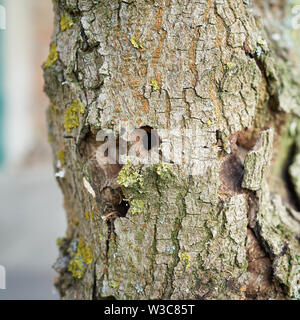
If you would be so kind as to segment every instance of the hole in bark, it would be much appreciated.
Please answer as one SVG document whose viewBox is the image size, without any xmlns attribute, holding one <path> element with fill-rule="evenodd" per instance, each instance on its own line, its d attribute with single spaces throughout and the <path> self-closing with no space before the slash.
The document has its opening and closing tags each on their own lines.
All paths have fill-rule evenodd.
<svg viewBox="0 0 300 320">
<path fill-rule="evenodd" d="M 112 233 L 113 223 L 114 220 L 119 217 L 125 217 L 128 211 L 130 206 L 128 201 L 124 200 L 124 196 L 122 190 L 117 183 L 117 177 L 123 165 L 118 162 L 119 158 L 119 153 L 124 154 L 126 149 L 124 145 L 125 141 L 114 135 L 106 136 L 99 136 L 97 141 L 97 135 L 89 133 L 81 143 L 79 150 L 83 160 L 88 168 L 86 171 L 90 176 L 91 181 L 90 184 L 95 194 L 96 201 L 101 215 L 108 224 L 110 235 Z"/>
<path fill-rule="evenodd" d="M 129 202 L 125 200 L 124 201 L 124 196 L 121 188 L 117 188 L 115 189 L 110 187 L 106 187 L 101 191 L 99 199 L 100 199 L 99 204 L 101 207 L 105 208 L 105 213 L 103 215 L 107 217 L 107 221 L 112 221 L 116 219 L 118 217 L 125 217 L 130 207 Z"/>
<path fill-rule="evenodd" d="M 119 212 L 121 217 L 125 217 L 130 207 L 130 205 L 128 201 L 122 200 L 120 204 L 116 207 L 117 211 Z"/>
<path fill-rule="evenodd" d="M 124 153 L 123 149 L 122 140 L 119 144 L 119 137 L 112 134 L 109 137 L 104 135 L 97 138 L 96 134 L 89 133 L 80 143 L 79 151 L 85 166 L 89 168 L 87 173 L 91 176 L 92 180 L 91 185 L 96 194 L 97 198 L 99 198 L 99 193 L 107 187 L 116 188 L 116 180 L 123 165 L 119 163 L 119 153 Z"/>
<path fill-rule="evenodd" d="M 244 167 L 240 158 L 235 155 L 229 155 L 225 160 L 222 165 L 221 173 L 220 178 L 221 176 L 222 185 L 220 189 L 221 193 L 227 196 L 231 196 L 241 192 L 242 190 L 242 183 L 244 172 Z"/>
<path fill-rule="evenodd" d="M 142 141 L 144 149 L 148 151 L 149 151 L 158 146 L 159 142 L 159 139 L 158 134 L 156 130 L 153 130 L 153 128 L 149 126 L 144 126 L 140 128 L 140 129 L 144 130 L 146 134 L 142 137 Z"/>
<path fill-rule="evenodd" d="M 236 155 L 236 157 L 240 158 L 241 162 L 244 163 L 245 157 L 249 150 L 250 151 L 255 145 L 258 137 L 259 131 L 255 128 L 245 128 L 247 129 L 238 132 L 234 134 L 229 137 L 229 141 L 231 146 L 232 153 Z"/>
</svg>

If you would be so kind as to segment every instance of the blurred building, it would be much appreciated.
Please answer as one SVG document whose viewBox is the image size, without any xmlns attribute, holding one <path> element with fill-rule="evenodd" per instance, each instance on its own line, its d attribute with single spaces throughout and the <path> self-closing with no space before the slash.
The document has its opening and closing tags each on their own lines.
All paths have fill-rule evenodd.
<svg viewBox="0 0 300 320">
<path fill-rule="evenodd" d="M 43 91 L 43 74 L 41 66 L 46 59 L 48 54 L 53 22 L 52 0 L 0 0 L 0 158 L 0 264 L 6 268 L 6 290 L 0 290 L 0 299 L 58 299 L 58 294 L 53 288 L 53 281 L 56 274 L 51 268 L 58 254 L 56 244 L 56 238 L 64 236 L 66 226 L 62 196 L 54 177 L 52 165 L 52 157 L 47 138 L 45 112 L 48 105 L 48 100 Z M 3 7 L 6 15 L 6 29 L 2 29 L 3 23 Z"/>
<path fill-rule="evenodd" d="M 4 108 L 4 96 L 3 98 L 4 92 L 4 39 L 3 34 L 5 30 L 6 24 L 6 10 L 4 6 L 3 5 L 3 1 L 1 0 L 0 3 L 0 168 L 4 161 L 4 112 L 3 114 Z"/>
<path fill-rule="evenodd" d="M 48 53 L 53 21 L 52 1 L 25 0 L 4 0 L 0 1 L 6 10 L 6 30 L 1 31 L 1 108 L 0 115 L 1 119 L 0 160 L 5 166 L 13 167 L 18 166 L 34 161 L 44 161 L 50 158 L 46 132 L 45 113 L 48 101 L 43 92 L 43 81 L 41 65 L 45 60 Z"/>
</svg>

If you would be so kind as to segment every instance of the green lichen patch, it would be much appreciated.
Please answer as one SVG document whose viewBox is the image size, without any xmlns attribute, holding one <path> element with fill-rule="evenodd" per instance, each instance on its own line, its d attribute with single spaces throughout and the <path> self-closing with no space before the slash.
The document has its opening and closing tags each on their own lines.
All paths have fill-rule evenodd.
<svg viewBox="0 0 300 320">
<path fill-rule="evenodd" d="M 75 99 L 71 106 L 72 107 L 67 108 L 65 112 L 64 122 L 64 126 L 67 131 L 70 132 L 73 128 L 77 128 L 79 125 L 79 119 L 78 114 L 83 114 L 85 109 L 83 103 L 82 103 L 76 99 Z"/>
<path fill-rule="evenodd" d="M 157 163 L 155 170 L 158 176 L 162 177 L 162 178 L 171 173 L 170 169 L 171 169 L 170 165 L 166 164 L 160 164 L 162 163 L 158 164 Z"/>
<path fill-rule="evenodd" d="M 228 62 L 227 61 L 226 66 L 228 70 L 232 69 L 236 67 L 236 64 L 232 62 Z"/>
<path fill-rule="evenodd" d="M 93 262 L 93 258 L 92 251 L 90 247 L 86 246 L 83 240 L 80 240 L 75 254 L 71 260 L 70 261 L 68 267 L 68 271 L 71 272 L 73 277 L 79 279 L 81 279 L 85 273 L 86 270 L 88 265 L 89 265 Z"/>
<path fill-rule="evenodd" d="M 158 164 L 153 166 L 153 169 L 154 171 L 157 175 L 159 179 L 160 180 L 166 182 L 171 182 L 173 178 L 172 172 L 171 170 L 171 166 L 168 164 L 160 163 Z"/>
<path fill-rule="evenodd" d="M 45 63 L 44 62 L 44 67 L 47 68 L 48 68 L 54 65 L 54 63 L 58 60 L 58 56 L 57 47 L 55 43 L 53 44 L 51 45 L 53 46 L 51 46 L 49 55 Z"/>
<path fill-rule="evenodd" d="M 180 257 L 180 261 L 184 264 L 184 267 L 186 271 L 190 268 L 191 264 L 190 261 L 190 257 L 187 253 L 183 252 Z"/>
<path fill-rule="evenodd" d="M 131 187 L 135 185 L 139 187 L 142 187 L 144 183 L 144 177 L 141 175 L 140 170 L 138 166 L 134 166 L 129 160 L 127 163 L 122 169 L 119 173 L 117 181 L 117 183 L 126 188 Z"/>
<path fill-rule="evenodd" d="M 60 26 L 62 31 L 64 31 L 70 28 L 73 24 L 74 23 L 70 15 L 69 14 L 65 14 L 61 19 L 60 22 Z"/>
<path fill-rule="evenodd" d="M 134 48 L 138 49 L 142 49 L 143 47 L 143 45 L 136 36 L 133 35 L 130 40 L 131 44 L 135 47 Z"/>
<path fill-rule="evenodd" d="M 145 204 L 144 201 L 136 199 L 134 199 L 130 201 L 130 207 L 132 215 L 135 215 L 140 213 L 143 212 L 144 208 L 145 208 Z"/>
<path fill-rule="evenodd" d="M 120 283 L 118 281 L 112 280 L 110 284 L 111 288 L 116 289 L 118 288 Z"/>
</svg>

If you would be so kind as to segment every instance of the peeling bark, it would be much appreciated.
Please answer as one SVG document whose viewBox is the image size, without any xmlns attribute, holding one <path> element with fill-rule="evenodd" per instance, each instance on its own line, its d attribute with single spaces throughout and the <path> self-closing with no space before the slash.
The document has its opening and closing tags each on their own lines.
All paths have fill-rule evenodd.
<svg viewBox="0 0 300 320">
<path fill-rule="evenodd" d="M 48 113 L 49 137 L 53 150 L 56 175 L 64 196 L 68 222 L 66 237 L 58 241 L 60 255 L 54 267 L 59 273 L 57 284 L 63 299 L 292 299 L 300 297 L 299 207 L 295 205 L 299 200 L 299 129 L 300 103 L 298 95 L 298 68 L 291 55 L 298 52 L 297 42 L 292 46 L 273 40 L 274 16 L 281 21 L 289 16 L 291 7 L 284 2 L 254 1 L 253 5 L 243 0 L 151 0 L 147 1 L 89 0 L 54 0 L 55 21 L 50 54 L 44 66 L 45 90 L 51 101 Z M 98 140 L 100 130 L 108 130 L 121 137 L 120 126 L 147 129 L 135 147 L 139 154 L 153 154 L 153 150 L 145 145 L 150 129 L 175 129 L 193 134 L 183 137 L 171 130 L 172 150 L 177 151 L 176 142 L 183 139 L 198 161 L 197 175 L 189 175 L 195 168 L 182 153 L 183 164 L 142 164 L 133 162 L 110 164 L 104 163 L 99 150 L 105 143 Z M 277 32 L 283 38 L 291 37 L 291 30 L 281 27 Z M 156 139 L 156 147 L 165 148 L 164 139 Z M 125 146 L 121 138 L 117 147 L 118 155 Z M 289 156 L 292 145 L 294 152 Z"/>
</svg>

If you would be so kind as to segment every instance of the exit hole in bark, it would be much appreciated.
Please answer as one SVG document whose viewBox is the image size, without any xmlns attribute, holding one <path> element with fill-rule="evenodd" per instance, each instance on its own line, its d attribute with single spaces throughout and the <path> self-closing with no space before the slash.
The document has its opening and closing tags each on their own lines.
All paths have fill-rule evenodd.
<svg viewBox="0 0 300 320">
<path fill-rule="evenodd" d="M 117 188 L 105 187 L 101 192 L 99 198 L 99 205 L 106 208 L 104 215 L 107 219 L 107 221 L 111 221 L 118 217 L 125 217 L 130 207 L 129 202 L 124 199 L 124 196 L 121 188 Z"/>
<path fill-rule="evenodd" d="M 130 205 L 128 201 L 122 200 L 121 202 L 116 208 L 119 213 L 121 217 L 125 217 L 130 207 Z"/>
<path fill-rule="evenodd" d="M 159 139 L 158 134 L 156 130 L 153 130 L 153 128 L 149 126 L 144 126 L 140 128 L 140 129 L 144 130 L 146 134 L 144 136 L 143 134 L 142 140 L 143 146 L 145 150 L 150 151 L 156 147 L 157 147 L 159 143 Z"/>
</svg>

